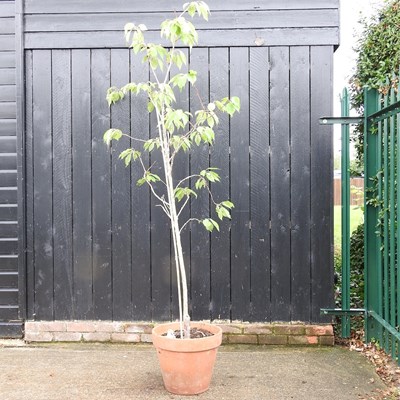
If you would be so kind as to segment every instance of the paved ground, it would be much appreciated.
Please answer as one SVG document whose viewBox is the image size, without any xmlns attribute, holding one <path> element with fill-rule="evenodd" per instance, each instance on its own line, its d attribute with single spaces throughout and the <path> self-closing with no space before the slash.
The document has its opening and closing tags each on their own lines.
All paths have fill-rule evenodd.
<svg viewBox="0 0 400 400">
<path fill-rule="evenodd" d="M 151 346 L 137 345 L 56 344 L 37 347 L 24 345 L 16 346 L 17 342 L 0 342 L 0 400 L 102 400 L 183 399 L 188 397 L 173 396 L 164 390 L 155 352 Z M 373 369 L 362 355 L 340 348 L 295 348 L 275 347 L 223 346 L 219 352 L 211 389 L 207 392 L 194 398 L 201 400 L 253 400 L 322 399 L 337 400 L 358 399 L 361 394 L 367 399 L 374 390 L 385 387 Z"/>
</svg>

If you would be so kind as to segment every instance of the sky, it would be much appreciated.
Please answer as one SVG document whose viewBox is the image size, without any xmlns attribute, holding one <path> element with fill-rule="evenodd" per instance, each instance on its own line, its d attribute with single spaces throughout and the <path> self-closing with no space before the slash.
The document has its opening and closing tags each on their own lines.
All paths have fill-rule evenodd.
<svg viewBox="0 0 400 400">
<path fill-rule="evenodd" d="M 358 22 L 361 16 L 368 17 L 375 15 L 377 10 L 384 4 L 384 0 L 340 0 L 340 29 L 341 33 L 340 46 L 334 56 L 334 95 L 335 111 L 340 109 L 340 105 L 337 106 L 339 95 L 347 84 L 350 77 L 355 66 L 355 61 L 356 57 L 353 49 L 356 45 L 362 27 Z"/>
<path fill-rule="evenodd" d="M 334 55 L 334 116 L 340 116 L 340 95 L 344 87 L 348 86 L 349 77 L 351 76 L 356 64 L 356 55 L 353 50 L 357 43 L 357 39 L 362 31 L 362 27 L 358 22 L 361 17 L 371 17 L 371 15 L 376 15 L 377 10 L 379 10 L 385 2 L 384 0 L 340 0 L 340 45 Z M 334 141 L 335 155 L 340 151 L 340 126 L 335 124 L 334 137 Z M 354 149 L 350 152 L 354 155 Z"/>
</svg>

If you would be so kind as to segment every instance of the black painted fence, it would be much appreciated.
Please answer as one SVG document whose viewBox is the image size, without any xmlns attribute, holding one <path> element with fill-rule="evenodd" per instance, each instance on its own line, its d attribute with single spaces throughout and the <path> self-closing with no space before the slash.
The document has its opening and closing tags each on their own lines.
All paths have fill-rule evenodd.
<svg viewBox="0 0 400 400">
<path fill-rule="evenodd" d="M 242 111 L 230 121 L 228 117 L 221 118 L 215 148 L 179 157 L 178 178 L 211 165 L 220 168 L 222 182 L 212 186 L 217 199 L 230 198 L 235 204 L 231 222 L 221 224 L 221 233 L 210 234 L 196 223 L 185 231 L 184 248 L 190 279 L 192 319 L 226 319 L 252 321 L 321 321 L 320 308 L 333 306 L 332 229 L 332 136 L 329 128 L 318 125 L 319 116 L 331 114 L 333 50 L 338 43 L 338 0 L 267 1 L 244 0 L 228 2 L 209 1 L 212 13 L 209 25 L 200 24 L 200 47 L 188 52 L 189 68 L 199 71 L 197 87 L 204 102 L 229 95 L 241 97 Z M 26 252 L 20 255 L 20 270 L 26 286 L 20 288 L 26 299 L 26 313 L 20 317 L 39 320 L 88 319 L 141 320 L 168 320 L 177 316 L 172 244 L 168 222 L 146 188 L 134 186 L 140 170 L 125 167 L 118 157 L 119 151 L 129 143 L 121 141 L 110 152 L 102 142 L 103 132 L 111 126 L 148 138 L 155 133 L 155 121 L 145 113 L 146 99 L 141 97 L 128 99 L 110 110 L 105 100 L 106 88 L 149 78 L 149 70 L 125 47 L 121 28 L 126 21 L 145 22 L 151 30 L 169 12 L 181 4 L 176 1 L 135 2 L 129 1 L 85 1 L 25 0 L 24 94 L 21 105 L 25 111 L 24 143 L 25 155 L 24 192 L 25 226 L 20 226 L 20 235 L 26 244 Z M 192 89 L 179 94 L 178 102 L 192 111 L 199 107 L 199 99 Z M 209 215 L 209 202 L 204 198 L 191 203 L 190 216 Z"/>
</svg>

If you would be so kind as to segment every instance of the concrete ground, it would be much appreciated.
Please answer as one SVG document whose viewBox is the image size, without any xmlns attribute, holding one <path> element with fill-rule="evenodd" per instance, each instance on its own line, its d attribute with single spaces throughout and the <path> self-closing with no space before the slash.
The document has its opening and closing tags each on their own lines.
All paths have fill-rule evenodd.
<svg viewBox="0 0 400 400">
<path fill-rule="evenodd" d="M 3 341 L 0 345 L 0 400 L 103 400 L 182 399 L 187 397 L 174 396 L 164 390 L 155 350 L 149 345 L 66 344 L 52 344 L 37 346 L 25 345 L 21 342 Z M 337 347 L 331 348 L 314 348 L 235 346 L 224 346 L 219 350 L 212 383 L 209 391 L 194 397 L 200 400 L 227 400 L 246 399 L 257 400 L 318 399 L 343 400 L 358 399 L 360 395 L 368 399 L 376 389 L 381 389 L 385 387 L 371 366 L 361 354 Z"/>
</svg>

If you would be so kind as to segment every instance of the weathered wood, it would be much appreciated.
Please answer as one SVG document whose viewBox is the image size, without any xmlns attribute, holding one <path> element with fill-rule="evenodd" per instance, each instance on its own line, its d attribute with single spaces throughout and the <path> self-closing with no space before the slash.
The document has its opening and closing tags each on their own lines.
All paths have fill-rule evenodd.
<svg viewBox="0 0 400 400">
<path fill-rule="evenodd" d="M 18 304 L 18 290 L 16 289 L 0 289 L 0 305 L 14 305 Z"/>
<path fill-rule="evenodd" d="M 232 304 L 232 319 L 250 320 L 250 302 L 251 298 L 250 287 L 250 232 L 249 219 L 250 215 L 249 190 L 250 179 L 249 162 L 249 147 L 250 143 L 249 122 L 249 72 L 248 68 L 249 58 L 249 48 L 231 48 L 230 53 L 230 96 L 238 96 L 241 100 L 241 106 L 240 113 L 236 114 L 231 122 L 230 130 L 231 160 L 231 200 L 236 205 L 232 211 L 231 240 L 231 282 Z"/>
<path fill-rule="evenodd" d="M 0 207 L 0 221 L 16 221 L 17 219 L 17 205 L 15 204 L 1 204 Z"/>
<path fill-rule="evenodd" d="M 270 50 L 271 71 L 270 76 L 270 154 L 271 216 L 271 320 L 290 321 L 290 243 L 290 158 L 289 149 L 290 137 L 289 114 L 289 47 L 277 47 Z"/>
<path fill-rule="evenodd" d="M 16 133 L 16 120 L 14 119 L 2 119 L 4 120 L 0 120 L 0 136 L 14 136 Z"/>
<path fill-rule="evenodd" d="M 16 153 L 7 153 L 1 154 L 0 152 L 0 169 L 5 170 L 16 170 L 17 168 L 17 166 Z"/>
<path fill-rule="evenodd" d="M 71 101 L 65 101 L 71 98 L 71 55 L 69 50 L 53 50 L 52 55 L 52 119 L 53 153 L 53 225 L 54 233 L 53 237 L 54 249 L 54 280 L 63 283 L 54 286 L 54 316 L 56 320 L 71 319 L 73 310 L 72 302 L 73 296 L 72 227 L 72 180 L 71 169 L 72 165 L 71 148 Z"/>
<path fill-rule="evenodd" d="M 0 188 L 0 204 L 16 204 L 17 202 L 17 192 L 15 188 Z M 1 168 L 1 164 L 0 162 L 0 166 Z M 12 157 L 15 158 L 15 157 L 16 156 Z M 1 157 L 0 160 L 1 162 Z M 0 236 L 1 238 L 1 233 Z"/>
<path fill-rule="evenodd" d="M 220 232 L 211 233 L 211 315 L 213 319 L 230 319 L 230 248 L 230 221 L 226 220 L 220 224 Z M 214 167 L 219 168 L 218 172 L 222 181 L 215 184 L 211 184 L 211 188 L 216 201 L 222 201 L 230 199 L 229 186 L 230 179 L 229 158 L 229 116 L 219 114 L 219 124 L 215 131 L 215 144 L 211 150 L 210 161 L 210 165 Z M 219 100 L 229 95 L 229 51 L 226 47 L 222 49 L 210 49 L 209 61 L 210 63 L 210 101 Z"/>
<path fill-rule="evenodd" d="M 15 68 L 15 51 L 3 51 L 3 49 L 1 49 L 0 54 L 0 68 Z"/>
<path fill-rule="evenodd" d="M 13 305 L 15 306 L 4 306 L 0 307 L 0 309 L 1 321 L 10 321 L 14 320 L 14 321 L 19 319 L 18 315 L 18 311 L 19 309 L 18 305 Z M 0 337 L 5 337 L 10 338 L 9 334 L 3 333 L 2 334 L 1 322 L 0 323 Z M 22 330 L 20 326 L 19 333 L 21 337 L 22 334 Z"/>
<path fill-rule="evenodd" d="M 14 34 L 15 32 L 15 19 L 12 17 L 8 17 L 6 18 L 0 18 L 0 34 Z M 1 3 L 0 5 L 0 14 L 1 12 Z"/>
<path fill-rule="evenodd" d="M 93 303 L 95 317 L 102 319 L 112 319 L 112 286 L 111 221 L 111 184 L 110 180 L 111 164 L 110 154 L 103 142 L 103 134 L 110 126 L 110 110 L 104 98 L 107 90 L 110 86 L 110 50 L 91 50 L 91 90 L 92 100 L 91 104 L 92 128 L 92 216 L 93 252 Z"/>
<path fill-rule="evenodd" d="M 0 187 L 16 187 L 17 185 L 17 170 L 0 170 Z"/>
<path fill-rule="evenodd" d="M 17 289 L 18 287 L 18 273 L 11 272 L 7 272 L 5 273 L 1 273 L 0 276 L 0 288 L 4 288 Z"/>
<path fill-rule="evenodd" d="M 113 290 L 113 318 L 116 320 L 128 320 L 132 319 L 131 296 L 132 265 L 131 250 L 131 239 L 130 235 L 131 227 L 131 185 L 130 168 L 127 168 L 122 160 L 118 158 L 120 153 L 131 145 L 129 138 L 124 137 L 112 144 L 112 228 L 113 234 L 112 238 Z M 125 49 L 120 50 L 111 50 L 111 86 L 120 87 L 129 82 L 130 74 L 129 51 Z M 111 115 L 112 127 L 120 129 L 128 134 L 130 131 L 130 105 L 129 98 L 126 99 L 111 107 Z"/>
<path fill-rule="evenodd" d="M 15 68 L 3 68 L 1 69 L 0 70 L 0 85 L 15 85 L 16 81 L 16 73 Z"/>
<path fill-rule="evenodd" d="M 33 53 L 33 93 L 41 93 L 35 99 L 35 109 L 42 110 L 33 114 L 33 147 L 35 151 L 33 158 L 34 184 L 34 192 L 33 196 L 34 206 L 33 212 L 34 218 L 34 260 L 35 282 L 35 312 L 36 318 L 45 320 L 54 318 L 53 295 L 54 288 L 53 237 L 53 199 L 52 176 L 53 157 L 52 129 L 51 56 L 51 51 L 46 50 Z"/>
<path fill-rule="evenodd" d="M 306 43 L 310 45 L 338 45 L 339 41 L 339 30 L 336 26 L 329 28 L 302 28 L 284 29 L 280 28 L 272 29 L 259 29 L 223 30 L 205 31 L 200 38 L 199 43 L 199 47 L 211 47 L 236 46 L 240 47 L 247 46 L 288 46 L 303 45 Z M 91 35 L 86 32 L 50 32 L 26 33 L 25 38 L 25 47 L 28 49 L 43 48 L 121 48 L 125 47 L 124 39 L 122 33 L 118 31 L 103 32 L 99 31 Z M 146 36 L 147 42 L 160 42 L 159 32 L 153 31 L 149 31 Z M 181 43 L 177 43 L 177 47 L 182 47 Z M 0 40 L 0 47 L 3 45 Z"/>
<path fill-rule="evenodd" d="M 74 50 L 71 54 L 71 62 L 72 118 L 72 173 L 73 209 L 73 256 L 74 314 L 75 319 L 94 319 L 93 306 L 92 243 L 92 175 L 91 162 L 92 158 L 91 105 L 91 82 L 90 75 L 91 71 L 90 56 L 90 50 Z"/>
<path fill-rule="evenodd" d="M 151 320 L 152 316 L 151 311 L 151 253 L 150 218 L 151 214 L 150 205 L 150 190 L 146 187 L 140 187 L 136 186 L 136 181 L 143 176 L 143 171 L 138 163 L 134 163 L 131 167 L 132 184 L 131 199 L 132 204 L 131 227 L 132 237 L 131 241 L 132 253 L 132 308 L 133 318 L 137 320 Z M 147 96 L 143 93 L 137 96 L 132 96 L 131 101 L 131 126 L 130 131 L 133 136 L 143 140 L 149 139 L 149 116 L 146 111 L 147 107 Z M 134 57 L 132 52 L 130 52 L 131 62 L 131 70 L 130 81 L 139 82 L 147 81 L 149 77 L 149 70 L 147 65 L 142 63 L 139 57 Z M 148 156 L 146 152 L 142 152 L 143 160 L 146 167 L 150 166 Z M 132 143 L 139 148 L 139 143 Z"/>
<path fill-rule="evenodd" d="M 190 227 L 191 235 L 191 282 L 192 318 L 198 320 L 210 318 L 210 235 L 203 225 L 193 222 Z M 194 115 L 196 111 L 206 107 L 209 101 L 209 95 L 208 91 L 209 85 L 208 69 L 209 69 L 208 49 L 201 49 L 197 48 L 192 50 L 190 57 L 190 69 L 197 71 L 197 75 L 196 88 L 190 88 L 190 112 Z M 203 170 L 209 167 L 209 145 L 201 144 L 191 151 L 191 156 L 190 174 L 198 174 Z M 205 219 L 210 215 L 209 196 L 206 189 L 198 193 L 197 199 L 191 199 L 191 218 Z"/>
<path fill-rule="evenodd" d="M 310 208 L 311 203 L 310 184 L 310 95 L 309 84 L 310 80 L 309 47 L 295 47 L 290 49 L 290 79 L 291 85 L 290 89 L 291 107 L 290 113 L 291 147 L 291 276 L 291 320 L 310 321 L 310 284 L 310 263 L 311 259 L 310 248 Z"/>
<path fill-rule="evenodd" d="M 330 110 L 330 88 L 321 91 L 329 82 L 333 48 L 338 42 L 338 0 L 271 0 L 267 2 L 236 1 L 210 5 L 214 13 L 208 25 L 200 21 L 200 48 L 193 49 L 188 67 L 199 71 L 197 88 L 204 103 L 226 96 L 240 96 L 242 111 L 231 120 L 222 115 L 213 152 L 182 154 L 176 160 L 177 180 L 212 165 L 218 167 L 222 182 L 211 185 L 215 201 L 230 199 L 235 203 L 232 222 L 222 220 L 220 233 L 208 234 L 201 225 L 194 223 L 183 234 L 184 255 L 189 277 L 193 319 L 289 320 L 320 321 L 319 309 L 332 301 L 330 214 L 327 163 L 331 148 L 329 132 L 322 138 L 318 118 Z M 102 141 L 103 132 L 111 125 L 144 140 L 156 133 L 156 121 L 145 112 L 146 96 L 128 97 L 110 111 L 104 99 L 108 86 L 149 79 L 149 68 L 125 48 L 122 29 L 125 21 L 144 22 L 153 30 L 164 13 L 182 4 L 165 0 L 137 5 L 121 0 L 109 3 L 104 0 L 81 2 L 57 2 L 53 0 L 26 0 L 25 95 L 25 187 L 26 233 L 28 318 L 169 320 L 177 317 L 176 279 L 168 219 L 150 198 L 149 187 L 136 187 L 135 182 L 143 174 L 139 164 L 126 169 L 117 154 L 130 140 L 113 144 L 111 154 Z M 0 217 L 16 218 L 15 188 L 17 184 L 15 138 L 15 52 L 2 50 L 12 47 L 9 20 L 0 29 L 0 86 L 0 189 Z M 193 201 L 181 218 L 215 216 L 204 191 L 205 202 Z M 201 106 L 196 90 L 191 88 L 177 94 L 178 105 L 193 111 Z M 0 224 L 0 238 L 15 238 L 16 223 Z M 0 269 L 16 269 L 16 257 L 0 259 Z M 155 160 L 160 165 L 160 156 L 144 154 L 144 164 L 149 167 Z M 158 41 L 159 32 L 151 31 L 146 34 L 150 41 Z"/>
<path fill-rule="evenodd" d="M 15 15 L 15 2 L 13 1 L 1 1 L 0 4 L 0 16 L 1 18 L 6 17 L 14 17 Z"/>
<path fill-rule="evenodd" d="M 207 30 L 261 29 L 272 28 L 338 27 L 338 9 L 323 10 L 313 9 L 311 10 L 292 10 L 256 11 L 217 11 L 212 13 L 212 17 L 207 21 L 200 19 L 196 19 L 196 26 L 201 38 Z M 122 32 L 127 21 L 145 24 L 148 30 L 159 30 L 161 21 L 165 18 L 165 13 L 151 13 L 134 14 L 118 13 L 97 14 L 92 16 L 86 14 L 42 14 L 26 15 L 24 32 L 50 32 L 117 31 Z"/>
<path fill-rule="evenodd" d="M 0 102 L 11 102 L 15 101 L 16 97 L 16 90 L 15 85 L 9 84 L 11 85 L 7 85 L 1 86 L 0 91 Z"/>
<path fill-rule="evenodd" d="M 25 152 L 26 156 L 25 161 L 26 169 L 25 176 L 26 200 L 25 198 L 26 216 L 25 226 L 26 228 L 26 269 L 27 307 L 27 318 L 34 319 L 35 309 L 35 278 L 34 261 L 35 257 L 34 252 L 34 187 L 33 164 L 33 75 L 33 52 L 28 50 L 25 54 L 25 78 L 26 82 L 25 99 Z"/>
<path fill-rule="evenodd" d="M 328 55 L 333 53 L 331 47 L 312 47 L 311 52 L 311 156 L 311 249 L 312 254 L 311 265 L 311 301 L 312 321 L 329 321 L 329 317 L 320 315 L 320 308 L 332 308 L 334 303 L 333 296 L 333 258 L 332 245 L 333 183 L 332 136 L 331 127 L 318 125 L 318 116 L 332 114 L 332 58 Z M 322 86 L 326 90 L 321 90 Z"/>
<path fill-rule="evenodd" d="M 1 51 L 14 51 L 15 49 L 15 35 L 11 34 L 7 34 L 9 35 L 0 35 L 0 47 Z"/>
<path fill-rule="evenodd" d="M 258 321 L 270 321 L 270 230 L 269 226 L 270 214 L 269 149 L 269 50 L 265 48 L 251 48 L 250 53 L 250 94 L 250 188 L 251 252 L 251 320 Z"/>
<path fill-rule="evenodd" d="M 3 238 L 16 238 L 18 235 L 18 229 L 16 221 L 2 221 L 0 225 L 0 237 Z M 1 195 L 1 190 L 0 193 Z"/>
<path fill-rule="evenodd" d="M 22 338 L 23 334 L 23 323 L 21 322 L 0 322 L 0 337 L 9 338 L 16 338 L 14 339 Z"/>
<path fill-rule="evenodd" d="M 16 272 L 18 271 L 18 256 L 16 255 L 0 255 L 0 271 L 3 272 L 9 271 Z"/>
<path fill-rule="evenodd" d="M 116 0 L 111 3 L 106 0 L 87 0 L 84 2 L 77 0 L 72 0 L 64 3 L 54 0 L 25 0 L 25 11 L 27 14 L 64 13 L 79 13 L 83 12 L 87 13 L 106 12 L 114 13 L 117 12 L 137 12 L 137 3 L 127 3 L 126 0 Z M 255 10 L 290 9 L 320 9 L 338 8 L 339 0 L 269 0 L 268 2 L 260 0 L 256 1 L 252 0 L 235 0 L 228 3 L 220 1 L 211 1 L 209 5 L 212 11 L 221 10 Z M 140 11 L 144 12 L 148 11 L 152 12 L 157 11 L 161 12 L 178 11 L 182 10 L 182 2 L 178 0 L 158 0 L 156 4 L 152 2 L 142 2 L 140 5 Z"/>
<path fill-rule="evenodd" d="M 1 102 L 0 105 L 0 119 L 15 119 L 16 117 L 16 103 L 14 102 Z"/>
<path fill-rule="evenodd" d="M 16 137 L 14 136 L 1 136 L 0 139 L 0 154 L 3 153 L 16 153 Z M 0 104 L 1 106 L 1 102 Z"/>
</svg>

